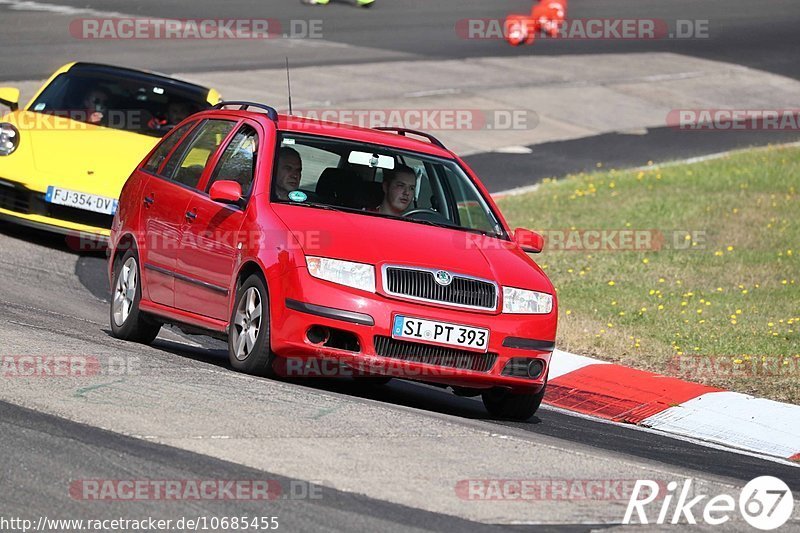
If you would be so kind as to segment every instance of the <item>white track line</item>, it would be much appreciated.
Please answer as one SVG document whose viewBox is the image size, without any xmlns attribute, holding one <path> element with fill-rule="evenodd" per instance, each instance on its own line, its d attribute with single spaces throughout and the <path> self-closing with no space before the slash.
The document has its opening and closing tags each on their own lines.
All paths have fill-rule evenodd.
<svg viewBox="0 0 800 533">
<path fill-rule="evenodd" d="M 789 404 L 729 391 L 707 393 L 667 409 L 644 420 L 639 424 L 674 434 L 686 435 L 712 442 L 716 442 L 778 457 L 790 457 L 800 453 L 800 405 Z"/>
<path fill-rule="evenodd" d="M 540 409 L 553 411 L 562 414 L 601 423 L 662 436 L 717 450 L 724 451 L 761 459 L 786 466 L 790 466 L 800 468 L 800 464 L 776 457 L 717 443 L 706 441 L 688 436 L 632 424 L 625 424 L 604 419 L 569 410 L 543 403 Z"/>
<path fill-rule="evenodd" d="M 556 349 L 553 353 L 551 360 L 548 379 L 552 380 L 590 365 L 597 364 L 611 364 L 597 359 L 566 352 Z"/>
</svg>

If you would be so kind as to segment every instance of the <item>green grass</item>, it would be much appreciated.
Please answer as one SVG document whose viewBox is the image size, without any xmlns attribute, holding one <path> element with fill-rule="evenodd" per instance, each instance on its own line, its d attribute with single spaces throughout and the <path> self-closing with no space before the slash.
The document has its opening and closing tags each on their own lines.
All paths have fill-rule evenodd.
<svg viewBox="0 0 800 533">
<path fill-rule="evenodd" d="M 565 350 L 777 400 L 800 404 L 800 148 L 771 147 L 743 152 L 703 163 L 653 167 L 643 171 L 602 171 L 546 181 L 534 192 L 500 199 L 500 206 L 512 227 L 527 227 L 557 237 L 560 230 L 655 230 L 665 237 L 663 248 L 650 250 L 547 250 L 534 257 L 551 278 L 559 293 L 559 346 Z"/>
</svg>

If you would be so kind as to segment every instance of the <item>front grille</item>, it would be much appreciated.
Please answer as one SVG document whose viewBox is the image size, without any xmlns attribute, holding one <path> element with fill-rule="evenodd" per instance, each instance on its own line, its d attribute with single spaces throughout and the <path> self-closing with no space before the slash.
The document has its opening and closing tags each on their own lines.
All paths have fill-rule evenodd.
<svg viewBox="0 0 800 533">
<path fill-rule="evenodd" d="M 452 348 L 448 348 L 398 340 L 383 336 L 375 336 L 374 341 L 377 355 L 390 358 L 445 367 L 482 372 L 488 372 L 494 366 L 498 354 L 490 353 L 478 353 Z"/>
<path fill-rule="evenodd" d="M 13 186 L 8 186 L 4 184 L 0 184 L 0 208 L 24 214 L 29 214 L 31 206 L 31 192 L 24 188 Z"/>
<path fill-rule="evenodd" d="M 109 215 L 71 207 L 54 204 L 47 204 L 47 215 L 56 219 L 72 222 L 94 227 L 110 229 L 113 221 L 113 215 Z"/>
<path fill-rule="evenodd" d="M 389 294 L 403 296 L 435 302 L 488 310 L 495 310 L 497 302 L 497 287 L 492 283 L 458 275 L 453 275 L 452 282 L 448 285 L 444 286 L 436 282 L 433 271 L 394 267 L 386 267 L 385 272 L 385 288 Z"/>
</svg>

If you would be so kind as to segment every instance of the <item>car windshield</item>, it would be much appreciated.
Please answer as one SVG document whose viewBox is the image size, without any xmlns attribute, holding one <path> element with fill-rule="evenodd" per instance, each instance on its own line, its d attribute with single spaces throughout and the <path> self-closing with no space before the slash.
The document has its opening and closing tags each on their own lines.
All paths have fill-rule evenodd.
<svg viewBox="0 0 800 533">
<path fill-rule="evenodd" d="M 272 182 L 272 200 L 306 207 L 342 210 L 366 216 L 380 216 L 396 218 L 411 222 L 452 228 L 506 238 L 505 232 L 497 217 L 476 186 L 456 161 L 378 145 L 289 133 L 280 135 L 274 176 Z"/>
<path fill-rule="evenodd" d="M 162 136 L 189 115 L 210 107 L 209 103 L 200 96 L 199 91 L 190 91 L 163 81 L 159 78 L 139 74 L 127 76 L 125 72 L 74 72 L 70 71 L 59 75 L 49 84 L 29 107 L 30 111 L 67 117 L 76 121 L 158 137 Z"/>
</svg>

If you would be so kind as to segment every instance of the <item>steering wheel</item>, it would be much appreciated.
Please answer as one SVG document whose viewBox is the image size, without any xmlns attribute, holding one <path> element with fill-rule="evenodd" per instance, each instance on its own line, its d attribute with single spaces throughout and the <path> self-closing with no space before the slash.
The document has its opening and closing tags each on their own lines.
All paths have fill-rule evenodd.
<svg viewBox="0 0 800 533">
<path fill-rule="evenodd" d="M 409 211 L 403 214 L 403 217 L 407 217 L 425 221 L 438 222 L 449 222 L 449 220 L 443 215 L 437 211 L 425 208 L 420 208 Z"/>
</svg>

